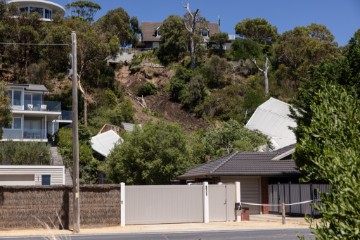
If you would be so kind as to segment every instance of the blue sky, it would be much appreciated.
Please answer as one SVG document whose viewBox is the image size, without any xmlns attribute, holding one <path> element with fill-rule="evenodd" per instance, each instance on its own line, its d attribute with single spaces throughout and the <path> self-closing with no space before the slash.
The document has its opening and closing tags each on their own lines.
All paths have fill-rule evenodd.
<svg viewBox="0 0 360 240">
<path fill-rule="evenodd" d="M 257 0 L 165 0 L 93 0 L 102 6 L 102 10 L 98 12 L 96 17 L 98 18 L 105 14 L 109 10 L 121 7 L 125 9 L 130 16 L 137 16 L 140 23 L 143 21 L 161 21 L 173 14 L 183 16 L 186 10 L 182 6 L 188 1 L 192 10 L 200 9 L 202 15 L 210 22 L 216 22 L 219 15 L 221 19 L 221 30 L 230 34 L 235 34 L 235 24 L 246 18 L 255 18 L 259 17 L 264 18 L 277 27 L 279 33 L 292 29 L 297 26 L 306 26 L 312 23 L 317 23 L 325 25 L 331 32 L 335 36 L 335 40 L 342 46 L 346 44 L 360 26 L 360 0 Z M 71 1 L 70 0 L 51 0 L 64 6 Z"/>
</svg>

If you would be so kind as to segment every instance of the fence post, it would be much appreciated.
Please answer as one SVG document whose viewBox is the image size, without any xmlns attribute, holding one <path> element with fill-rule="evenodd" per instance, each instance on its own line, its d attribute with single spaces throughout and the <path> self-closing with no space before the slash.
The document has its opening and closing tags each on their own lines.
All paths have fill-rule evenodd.
<svg viewBox="0 0 360 240">
<path fill-rule="evenodd" d="M 203 182 L 203 217 L 204 223 L 209 223 L 209 189 L 208 182 Z"/>
<path fill-rule="evenodd" d="M 282 224 L 285 224 L 286 223 L 285 216 L 285 203 L 283 200 L 282 205 Z"/>
<path fill-rule="evenodd" d="M 123 227 L 125 226 L 125 183 L 121 182 L 123 183 L 120 183 L 120 226 Z"/>
<path fill-rule="evenodd" d="M 300 197 L 299 202 L 302 202 L 302 197 L 301 190 L 302 190 L 300 182 L 299 184 L 298 182 L 299 186 L 299 199 Z M 301 215 L 302 213 L 302 204 L 299 204 L 300 212 Z"/>
<path fill-rule="evenodd" d="M 292 203 L 291 198 L 291 180 L 289 183 L 289 196 L 288 194 L 289 200 L 289 204 L 291 204 Z M 292 212 L 291 205 L 289 205 L 289 212 L 291 215 Z"/>
<path fill-rule="evenodd" d="M 311 211 L 311 217 L 314 217 L 313 207 L 314 199 L 313 190 L 313 186 L 311 182 L 310 184 L 310 199 L 313 201 L 310 203 Z"/>
<path fill-rule="evenodd" d="M 284 190 L 283 197 L 283 202 L 286 203 L 286 186 L 284 185 L 286 185 L 284 182 L 283 187 L 283 192 Z M 286 209 L 285 207 L 285 211 L 286 213 Z"/>
<path fill-rule="evenodd" d="M 235 218 L 236 222 L 240 222 L 241 220 L 241 210 L 240 212 L 241 204 L 241 187 L 240 182 L 235 182 Z"/>
<path fill-rule="evenodd" d="M 278 213 L 280 213 L 280 182 L 278 182 L 278 195 L 277 193 L 278 197 L 277 195 L 278 199 Z"/>
</svg>

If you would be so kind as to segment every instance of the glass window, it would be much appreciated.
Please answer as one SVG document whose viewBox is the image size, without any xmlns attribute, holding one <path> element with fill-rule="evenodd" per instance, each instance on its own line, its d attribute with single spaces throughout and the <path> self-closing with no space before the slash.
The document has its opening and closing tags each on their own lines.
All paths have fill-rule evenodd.
<svg viewBox="0 0 360 240">
<path fill-rule="evenodd" d="M 40 106 L 42 103 L 42 95 L 40 94 L 35 94 L 35 92 L 32 96 L 32 99 L 33 107 L 37 109 L 38 110 L 40 110 Z"/>
<path fill-rule="evenodd" d="M 21 118 L 13 118 L 13 129 L 21 129 Z"/>
<path fill-rule="evenodd" d="M 50 185 L 51 183 L 51 175 L 42 175 L 42 185 Z"/>
<path fill-rule="evenodd" d="M 43 16 L 43 8 L 31 7 L 30 8 L 30 13 L 38 13 L 42 18 Z"/>
<path fill-rule="evenodd" d="M 23 7 L 19 9 L 21 13 L 27 13 L 29 9 L 28 7 Z"/>
<path fill-rule="evenodd" d="M 13 105 L 21 106 L 21 98 L 22 92 L 20 91 L 13 91 Z"/>
<path fill-rule="evenodd" d="M 209 33 L 209 31 L 205 29 L 206 30 L 202 30 L 201 35 L 204 37 L 208 37 Z"/>
<path fill-rule="evenodd" d="M 45 9 L 45 14 L 44 18 L 49 19 L 53 18 L 52 17 L 52 11 L 48 9 Z"/>
</svg>

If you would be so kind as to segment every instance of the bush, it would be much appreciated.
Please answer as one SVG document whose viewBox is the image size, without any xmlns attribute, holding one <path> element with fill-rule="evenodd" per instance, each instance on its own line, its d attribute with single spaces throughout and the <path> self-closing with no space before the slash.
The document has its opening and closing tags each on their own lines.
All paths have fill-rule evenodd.
<svg viewBox="0 0 360 240">
<path fill-rule="evenodd" d="M 151 83 L 148 82 L 138 87 L 137 92 L 137 96 L 141 97 L 142 96 L 155 95 L 157 91 L 157 89 L 155 85 Z"/>
<path fill-rule="evenodd" d="M 183 90 L 186 85 L 186 83 L 190 82 L 191 79 L 193 75 L 193 71 L 185 68 L 183 67 L 179 67 L 176 72 L 175 76 L 171 79 L 170 86 L 170 95 L 172 100 L 176 102 L 179 102 L 180 100 L 181 91 Z"/>
<path fill-rule="evenodd" d="M 50 165 L 50 156 L 49 147 L 45 143 L 29 142 L 13 142 L 0 142 L 0 163 L 3 165 Z"/>
</svg>

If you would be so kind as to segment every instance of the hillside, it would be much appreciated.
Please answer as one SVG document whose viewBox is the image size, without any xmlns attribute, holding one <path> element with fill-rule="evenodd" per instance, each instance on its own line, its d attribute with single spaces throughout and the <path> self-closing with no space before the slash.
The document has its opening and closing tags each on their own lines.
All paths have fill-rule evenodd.
<svg viewBox="0 0 360 240">
<path fill-rule="evenodd" d="M 192 131 L 207 127 L 208 125 L 204 119 L 198 118 L 193 114 L 183 109 L 182 104 L 171 101 L 169 92 L 165 91 L 164 87 L 170 84 L 171 77 L 174 75 L 174 71 L 164 67 L 148 63 L 141 66 L 141 70 L 134 73 L 130 72 L 130 67 L 125 65 L 115 71 L 115 79 L 125 91 L 125 97 L 131 101 L 136 110 L 134 117 L 135 121 L 139 123 L 143 123 L 150 120 L 163 120 L 169 122 L 176 122 L 182 125 L 187 130 Z M 146 96 L 142 98 L 136 96 L 136 92 L 138 87 L 146 82 L 150 82 L 158 87 L 159 89 L 155 95 Z"/>
</svg>

